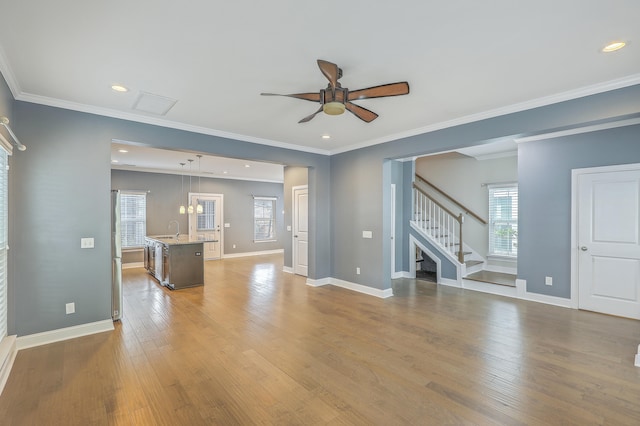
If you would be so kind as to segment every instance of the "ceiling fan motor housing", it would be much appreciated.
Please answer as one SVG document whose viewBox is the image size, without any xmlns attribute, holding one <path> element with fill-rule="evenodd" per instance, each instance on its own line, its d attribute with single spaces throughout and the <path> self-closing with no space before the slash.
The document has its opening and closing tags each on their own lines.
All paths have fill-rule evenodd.
<svg viewBox="0 0 640 426">
<path fill-rule="evenodd" d="M 348 89 L 344 88 L 336 88 L 335 90 L 327 89 L 322 89 L 321 94 L 323 113 L 330 115 L 339 115 L 344 113 L 346 108 L 345 104 L 348 94 Z"/>
</svg>

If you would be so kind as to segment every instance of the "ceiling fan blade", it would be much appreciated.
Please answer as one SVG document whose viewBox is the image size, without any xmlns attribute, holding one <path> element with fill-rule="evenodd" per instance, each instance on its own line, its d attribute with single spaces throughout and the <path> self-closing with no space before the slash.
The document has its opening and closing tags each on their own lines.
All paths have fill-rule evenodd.
<svg viewBox="0 0 640 426">
<path fill-rule="evenodd" d="M 300 120 L 298 123 L 303 123 L 308 122 L 312 119 L 319 113 L 323 111 L 323 107 L 321 106 L 317 111 L 310 115 Z"/>
<path fill-rule="evenodd" d="M 314 92 L 312 93 L 287 94 L 262 93 L 260 94 L 263 96 L 277 96 L 290 97 L 305 100 L 316 102 L 320 102 L 321 100 L 321 96 L 319 92 Z"/>
<path fill-rule="evenodd" d="M 320 69 L 323 74 L 329 81 L 331 88 L 335 90 L 337 86 L 337 81 L 339 78 L 339 69 L 337 65 L 333 63 L 326 61 L 318 59 L 317 62 Z"/>
<path fill-rule="evenodd" d="M 406 82 L 398 82 L 396 83 L 386 84 L 353 91 L 350 91 L 348 95 L 348 100 L 350 101 L 359 99 L 372 98 L 395 96 L 401 95 L 405 95 L 409 93 L 409 84 Z"/>
<path fill-rule="evenodd" d="M 362 120 L 368 123 L 375 120 L 379 115 L 371 111 L 358 105 L 354 104 L 350 102 L 346 102 L 345 105 L 346 109 L 348 110 Z"/>
</svg>

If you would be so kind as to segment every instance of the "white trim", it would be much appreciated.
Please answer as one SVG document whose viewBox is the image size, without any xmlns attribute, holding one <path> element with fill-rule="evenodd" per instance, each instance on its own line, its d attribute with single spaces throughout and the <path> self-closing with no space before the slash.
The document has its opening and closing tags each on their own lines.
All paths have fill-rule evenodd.
<svg viewBox="0 0 640 426">
<path fill-rule="evenodd" d="M 23 92 L 9 65 L 4 51 L 0 49 L 0 70 L 15 99 L 22 101 L 51 106 L 131 121 L 149 124 L 203 134 L 305 152 L 320 154 L 328 156 L 405 138 L 460 125 L 558 103 L 618 89 L 635 85 L 640 83 L 640 74 L 634 74 L 620 78 L 556 94 L 482 112 L 406 131 L 328 151 L 322 149 L 242 135 L 151 117 L 126 112 L 103 108 L 46 97 Z"/>
<path fill-rule="evenodd" d="M 462 278 L 463 283 L 462 288 L 474 291 L 503 296 L 513 298 L 517 298 L 517 291 L 516 287 L 502 285 L 489 283 L 466 279 Z"/>
<path fill-rule="evenodd" d="M 562 307 L 569 308 L 573 308 L 572 304 L 570 299 L 530 292 L 526 291 L 526 280 L 522 279 L 516 279 L 516 287 L 518 296 L 517 297 L 524 300 L 552 305 Z"/>
<path fill-rule="evenodd" d="M 122 269 L 130 269 L 144 267 L 144 262 L 128 262 L 130 263 L 126 263 L 122 264 Z"/>
<path fill-rule="evenodd" d="M 462 287 L 461 283 L 456 280 L 444 278 L 443 278 L 438 281 L 438 284 L 444 285 L 452 287 L 460 288 Z"/>
<path fill-rule="evenodd" d="M 394 279 L 403 278 L 405 272 L 401 271 L 397 272 L 392 272 L 391 279 Z"/>
<path fill-rule="evenodd" d="M 16 340 L 16 335 L 5 336 L 0 343 L 0 395 L 1 395 L 12 368 L 17 353 Z"/>
<path fill-rule="evenodd" d="M 169 128 L 228 139 L 235 140 L 293 150 L 325 155 L 329 155 L 330 151 L 305 146 L 259 138 L 251 136 L 232 133 L 219 130 L 151 117 L 89 105 L 37 95 L 21 92 L 17 96 L 13 96 L 16 100 L 65 109 L 83 112 L 97 115 Z"/>
<path fill-rule="evenodd" d="M 638 347 L 638 351 L 635 357 L 635 363 L 633 364 L 637 367 L 640 367 L 640 344 Z"/>
<path fill-rule="evenodd" d="M 18 337 L 16 342 L 18 350 L 24 349 L 56 342 L 94 334 L 114 330 L 113 320 L 109 319 L 100 321 L 64 328 L 28 335 Z"/>
<path fill-rule="evenodd" d="M 292 251 L 291 252 L 292 268 L 295 274 L 296 268 L 297 258 L 296 251 L 297 253 L 296 240 L 296 223 L 299 206 L 296 203 L 297 199 L 296 194 L 297 191 L 306 191 L 307 195 L 307 228 L 308 230 L 309 214 L 308 203 L 309 187 L 308 184 L 292 186 L 291 191 L 291 205 L 292 219 L 291 227 L 292 231 L 290 235 Z M 307 273 L 301 276 L 308 276 L 308 265 L 306 266 Z M 308 242 L 308 231 L 307 233 L 307 244 Z M 307 255 L 307 265 L 308 263 L 308 253 Z"/>
<path fill-rule="evenodd" d="M 331 284 L 331 278 L 326 278 L 318 279 L 318 280 L 307 278 L 306 283 L 306 285 L 313 287 L 318 287 Z"/>
<path fill-rule="evenodd" d="M 391 288 L 382 290 L 359 284 L 342 280 L 335 278 L 330 278 L 330 284 L 338 287 L 350 290 L 368 295 L 373 296 L 380 298 L 387 298 L 393 296 L 393 291 Z"/>
<path fill-rule="evenodd" d="M 545 133 L 538 135 L 513 139 L 517 144 L 524 143 L 544 140 L 561 137 L 587 133 L 604 130 L 635 125 L 640 124 L 640 118 L 630 119 L 610 122 L 580 127 L 557 132 Z"/>
<path fill-rule="evenodd" d="M 487 271 L 503 273 L 511 274 L 516 275 L 517 273 L 517 267 L 511 267 L 495 265 L 490 265 L 485 262 L 483 269 Z"/>
<path fill-rule="evenodd" d="M 617 172 L 633 170 L 640 170 L 640 163 L 633 163 L 627 164 L 572 169 L 571 182 L 571 223 L 570 227 L 571 231 L 571 249 L 570 258 L 571 268 L 570 272 L 571 276 L 570 281 L 571 291 L 570 308 L 579 309 L 579 296 L 578 255 L 578 213 L 578 184 L 579 176 L 584 174 L 603 173 Z"/>
<path fill-rule="evenodd" d="M 248 252 L 228 254 L 224 254 L 222 257 L 223 259 L 236 258 L 254 256 L 266 255 L 282 253 L 284 252 L 284 249 L 277 249 L 273 250 L 260 251 L 252 252 Z M 209 259 L 212 261 L 219 260 L 217 259 Z"/>
<path fill-rule="evenodd" d="M 330 155 L 334 155 L 391 141 L 397 140 L 448 128 L 523 111 L 567 101 L 635 85 L 640 83 L 640 73 L 625 77 L 580 88 L 499 108 L 446 121 L 411 130 L 390 135 L 369 141 L 358 143 L 348 146 L 330 151 Z"/>
<path fill-rule="evenodd" d="M 292 267 L 284 266 L 283 267 L 282 271 L 286 273 L 293 274 L 294 274 L 294 272 Z"/>
</svg>

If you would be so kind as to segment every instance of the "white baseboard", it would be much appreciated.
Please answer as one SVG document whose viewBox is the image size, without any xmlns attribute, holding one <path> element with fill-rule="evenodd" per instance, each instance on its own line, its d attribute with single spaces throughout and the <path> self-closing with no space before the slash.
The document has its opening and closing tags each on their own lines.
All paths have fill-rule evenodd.
<svg viewBox="0 0 640 426">
<path fill-rule="evenodd" d="M 330 280 L 332 279 L 328 278 L 324 278 L 317 280 L 307 278 L 306 283 L 309 286 L 314 287 L 318 287 L 326 285 L 331 284 Z"/>
<path fill-rule="evenodd" d="M 228 254 L 224 254 L 222 257 L 223 259 L 234 258 L 265 255 L 273 254 L 284 253 L 284 249 L 275 249 L 277 250 L 272 250 L 252 252 L 248 252 Z"/>
<path fill-rule="evenodd" d="M 9 377 L 17 352 L 16 341 L 16 335 L 5 336 L 0 343 L 0 396 Z"/>
<path fill-rule="evenodd" d="M 110 319 L 85 324 L 33 334 L 18 337 L 16 341 L 18 351 L 19 350 L 47 344 L 70 339 L 98 333 L 108 331 L 114 330 L 113 321 Z"/>
<path fill-rule="evenodd" d="M 292 267 L 284 266 L 283 267 L 283 272 L 291 274 L 294 274 L 294 269 Z"/>
<path fill-rule="evenodd" d="M 448 286 L 460 288 L 461 286 L 459 282 L 457 280 L 445 278 L 441 278 L 439 284 L 445 285 Z"/>
<path fill-rule="evenodd" d="M 330 284 L 339 287 L 380 298 L 387 298 L 393 296 L 393 291 L 391 288 L 383 290 L 370 287 L 363 285 L 342 280 L 334 278 L 330 278 Z"/>
<path fill-rule="evenodd" d="M 131 263 L 126 263 L 122 264 L 122 268 L 124 269 L 128 269 L 144 267 L 144 263 L 142 262 L 129 262 Z"/>
<path fill-rule="evenodd" d="M 526 280 L 522 279 L 516 279 L 517 297 L 521 299 L 563 307 L 568 308 L 573 308 L 572 304 L 571 299 L 569 299 L 553 296 L 545 295 L 537 293 L 528 292 L 526 289 Z"/>
</svg>

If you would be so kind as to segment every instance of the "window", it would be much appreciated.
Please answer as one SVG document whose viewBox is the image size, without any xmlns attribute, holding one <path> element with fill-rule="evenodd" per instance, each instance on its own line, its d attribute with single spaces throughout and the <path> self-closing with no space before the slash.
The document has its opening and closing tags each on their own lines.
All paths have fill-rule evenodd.
<svg viewBox="0 0 640 426">
<path fill-rule="evenodd" d="M 518 189 L 517 184 L 510 184 L 508 185 L 492 185 L 488 187 L 489 191 L 489 255 L 517 258 L 518 215 Z"/>
<path fill-rule="evenodd" d="M 203 205 L 203 213 L 197 214 L 197 231 L 211 231 L 215 230 L 216 216 L 215 218 L 216 206 L 216 200 L 204 200 L 198 199 L 197 203 Z"/>
<path fill-rule="evenodd" d="M 123 191 L 121 194 L 121 233 L 122 249 L 126 248 L 143 247 L 146 233 L 146 194 L 142 192 L 129 192 Z"/>
<path fill-rule="evenodd" d="M 254 242 L 267 241 L 275 241 L 275 225 L 276 197 L 254 197 Z"/>
</svg>

